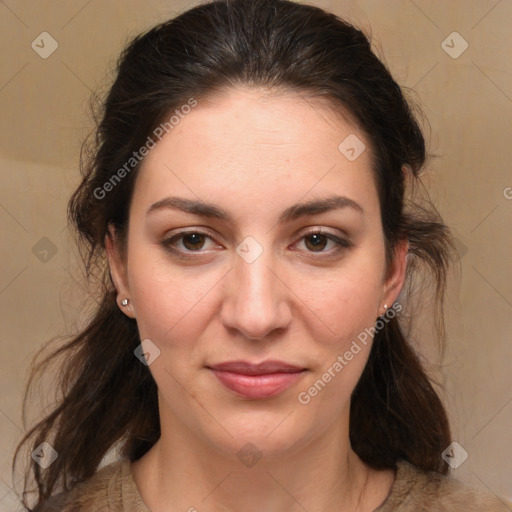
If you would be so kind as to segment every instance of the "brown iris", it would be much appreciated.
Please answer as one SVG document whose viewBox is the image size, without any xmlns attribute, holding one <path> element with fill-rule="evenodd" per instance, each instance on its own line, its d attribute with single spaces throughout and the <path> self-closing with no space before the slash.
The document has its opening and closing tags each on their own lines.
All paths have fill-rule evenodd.
<svg viewBox="0 0 512 512">
<path fill-rule="evenodd" d="M 312 251 L 316 251 L 324 249 L 328 240 L 327 236 L 319 233 L 315 233 L 305 237 L 306 246 L 310 249 L 309 243 L 311 242 Z"/>
<path fill-rule="evenodd" d="M 194 233 L 183 236 L 183 245 L 189 250 L 197 250 L 201 248 L 204 243 L 204 238 L 205 240 L 206 235 L 199 233 Z"/>
</svg>

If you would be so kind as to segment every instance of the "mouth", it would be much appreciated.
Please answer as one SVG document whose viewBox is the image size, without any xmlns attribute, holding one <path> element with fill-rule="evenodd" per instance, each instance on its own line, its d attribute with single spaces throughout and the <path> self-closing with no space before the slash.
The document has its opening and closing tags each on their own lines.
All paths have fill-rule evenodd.
<svg viewBox="0 0 512 512">
<path fill-rule="evenodd" d="M 308 369 L 280 361 L 267 361 L 257 364 L 241 361 L 233 361 L 209 366 L 207 367 L 224 387 L 239 396 L 250 399 L 263 399 L 272 397 L 282 393 L 309 371 Z"/>
</svg>

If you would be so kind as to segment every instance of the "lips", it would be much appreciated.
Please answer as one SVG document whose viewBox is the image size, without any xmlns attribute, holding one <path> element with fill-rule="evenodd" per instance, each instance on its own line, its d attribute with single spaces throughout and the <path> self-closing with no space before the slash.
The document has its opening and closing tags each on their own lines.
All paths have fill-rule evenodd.
<svg viewBox="0 0 512 512">
<path fill-rule="evenodd" d="M 307 372 L 306 368 L 301 367 L 280 361 L 271 360 L 256 364 L 243 361 L 232 361 L 208 366 L 220 383 L 225 387 L 239 396 L 251 399 L 261 399 L 273 397 L 283 392 L 299 379 Z"/>
<path fill-rule="evenodd" d="M 255 364 L 243 361 L 232 361 L 209 366 L 209 368 L 220 371 L 226 371 L 246 375 L 261 375 L 277 373 L 290 373 L 299 372 L 306 369 L 277 360 L 270 360 L 257 364 Z"/>
</svg>

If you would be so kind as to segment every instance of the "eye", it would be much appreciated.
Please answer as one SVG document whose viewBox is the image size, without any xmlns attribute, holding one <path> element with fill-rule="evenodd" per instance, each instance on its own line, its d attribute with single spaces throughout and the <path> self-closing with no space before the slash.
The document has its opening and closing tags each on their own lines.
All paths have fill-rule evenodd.
<svg viewBox="0 0 512 512">
<path fill-rule="evenodd" d="M 350 242 L 328 231 L 318 228 L 304 234 L 295 245 L 299 245 L 299 242 L 303 242 L 306 248 L 306 252 L 313 253 L 326 253 L 330 255 L 335 255 L 344 250 L 352 246 Z M 207 239 L 213 242 L 213 238 L 210 233 L 197 230 L 191 231 L 183 231 L 163 240 L 160 243 L 166 250 L 184 256 L 193 252 L 200 253 L 209 248 L 205 246 Z M 325 250 L 329 243 L 334 246 L 329 250 Z M 210 248 L 220 247 L 214 243 Z"/>
<path fill-rule="evenodd" d="M 204 247 L 206 239 L 213 239 L 209 233 L 195 230 L 196 231 L 186 231 L 178 233 L 171 237 L 163 240 L 161 243 L 165 248 L 174 252 L 200 252 Z"/>
<path fill-rule="evenodd" d="M 339 237 L 331 232 L 318 228 L 313 231 L 308 232 L 301 237 L 300 241 L 304 241 L 304 245 L 307 247 L 307 252 L 320 253 L 327 253 L 336 254 L 341 251 L 348 248 L 352 245 L 349 241 Z M 324 250 L 328 245 L 330 241 L 335 247 L 331 250 Z"/>
</svg>

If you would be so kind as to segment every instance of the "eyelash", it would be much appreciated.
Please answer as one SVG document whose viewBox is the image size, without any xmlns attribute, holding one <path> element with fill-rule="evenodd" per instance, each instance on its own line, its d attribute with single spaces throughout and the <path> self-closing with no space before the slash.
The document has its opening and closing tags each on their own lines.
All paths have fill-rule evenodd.
<svg viewBox="0 0 512 512">
<path fill-rule="evenodd" d="M 315 229 L 303 234 L 299 239 L 300 241 L 311 235 L 317 234 L 322 235 L 337 244 L 337 246 L 334 250 L 328 251 L 305 251 L 311 254 L 327 254 L 332 257 L 350 248 L 353 244 L 347 240 L 339 237 L 330 232 L 320 228 Z M 191 230 L 189 231 L 183 231 L 161 241 L 160 244 L 167 250 L 184 258 L 193 258 L 197 256 L 190 256 L 190 254 L 203 252 L 201 250 L 193 251 L 176 249 L 173 245 L 179 240 L 188 235 L 196 234 L 203 235 L 213 240 L 213 236 L 208 232 L 200 230 Z M 324 258 L 328 256 L 320 256 Z"/>
</svg>

